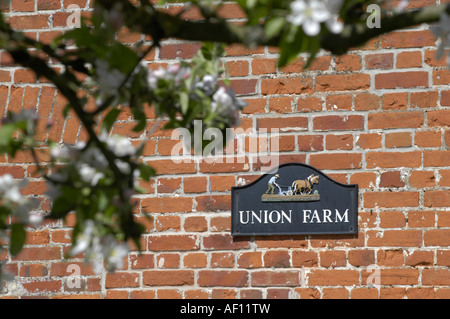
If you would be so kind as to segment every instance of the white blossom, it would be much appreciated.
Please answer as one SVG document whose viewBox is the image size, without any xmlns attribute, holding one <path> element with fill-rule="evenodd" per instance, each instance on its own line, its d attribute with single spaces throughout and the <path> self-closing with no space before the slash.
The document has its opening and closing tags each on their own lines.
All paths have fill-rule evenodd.
<svg viewBox="0 0 450 319">
<path fill-rule="evenodd" d="M 195 85 L 195 87 L 204 91 L 206 95 L 210 96 L 213 92 L 217 85 L 217 76 L 213 76 L 208 74 L 204 76 L 203 76 L 202 80 L 197 82 Z"/>
<path fill-rule="evenodd" d="M 116 135 L 106 139 L 106 143 L 109 149 L 110 150 L 118 157 L 128 156 L 132 156 L 135 155 L 136 150 L 129 139 L 121 136 Z"/>
<path fill-rule="evenodd" d="M 116 94 L 118 89 L 125 79 L 126 75 L 121 72 L 117 69 L 110 70 L 109 62 L 101 59 L 96 59 L 96 71 L 98 79 L 97 80 L 101 92 L 109 95 L 112 94 Z"/>
<path fill-rule="evenodd" d="M 85 221 L 83 233 L 79 234 L 76 239 L 76 246 L 71 249 L 70 254 L 73 256 L 77 255 L 84 252 L 89 246 L 94 234 L 94 222 L 91 220 Z"/>
<path fill-rule="evenodd" d="M 105 260 L 109 271 L 124 267 L 123 266 L 123 260 L 128 254 L 130 250 L 129 246 L 126 242 L 118 243 L 112 234 L 110 234 L 103 236 L 99 236 L 95 226 L 95 222 L 91 220 L 87 220 L 84 224 L 84 231 L 76 237 L 76 245 L 71 250 L 69 255 L 74 256 L 84 252 L 85 258 L 85 263 L 92 263 L 93 271 L 97 274 L 102 273 L 104 266 Z"/>
<path fill-rule="evenodd" d="M 40 225 L 43 221 L 44 220 L 43 216 L 37 213 L 31 213 L 29 216 L 29 218 L 28 223 L 34 226 L 36 226 Z"/>
<path fill-rule="evenodd" d="M 91 184 L 91 186 L 93 186 L 97 185 L 99 180 L 102 178 L 104 178 L 104 174 L 101 172 L 97 172 L 97 170 L 87 164 L 83 163 L 80 167 L 79 171 L 81 179 L 85 182 Z"/>
<path fill-rule="evenodd" d="M 318 35 L 321 29 L 320 23 L 326 22 L 329 30 L 334 33 L 341 33 L 343 26 L 337 19 L 337 13 L 342 4 L 342 0 L 295 0 L 290 5 L 291 12 L 287 17 L 287 21 L 297 26 L 302 26 L 305 33 L 309 36 L 314 36 Z"/>
<path fill-rule="evenodd" d="M 6 198 L 13 202 L 19 203 L 22 199 L 22 195 L 20 192 L 19 183 L 15 181 L 14 181 L 13 177 L 9 174 L 5 174 L 5 175 L 0 176 L 0 192 L 2 192 Z"/>
<path fill-rule="evenodd" d="M 127 256 L 130 250 L 128 244 L 124 242 L 123 242 L 119 244 L 118 245 L 114 243 L 107 251 L 106 253 L 106 257 L 107 265 L 110 271 L 111 271 L 122 268 L 124 264 L 123 262 L 125 257 Z"/>
<path fill-rule="evenodd" d="M 221 87 L 214 93 L 213 97 L 212 108 L 213 111 L 218 111 L 221 109 L 227 109 L 233 106 L 233 98 L 229 95 L 224 87 Z"/>
</svg>

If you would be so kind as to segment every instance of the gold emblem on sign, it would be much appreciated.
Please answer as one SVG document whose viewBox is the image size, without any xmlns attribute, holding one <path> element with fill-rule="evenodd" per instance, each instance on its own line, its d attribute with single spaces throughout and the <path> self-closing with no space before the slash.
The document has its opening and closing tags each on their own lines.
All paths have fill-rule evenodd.
<svg viewBox="0 0 450 319">
<path fill-rule="evenodd" d="M 261 200 L 264 202 L 277 202 L 300 201 L 316 201 L 320 200 L 320 196 L 317 190 L 313 191 L 314 185 L 318 185 L 319 181 L 319 176 L 312 174 L 305 179 L 295 180 L 292 184 L 287 186 L 280 185 L 276 182 L 280 178 L 279 174 L 276 174 L 270 178 L 268 183 L 268 187 L 265 193 L 262 195 Z"/>
</svg>

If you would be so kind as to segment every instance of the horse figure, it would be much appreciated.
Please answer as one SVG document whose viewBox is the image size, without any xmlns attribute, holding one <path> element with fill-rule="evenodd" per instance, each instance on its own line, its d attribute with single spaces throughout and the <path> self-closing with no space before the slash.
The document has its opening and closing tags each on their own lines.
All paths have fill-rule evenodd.
<svg viewBox="0 0 450 319">
<path fill-rule="evenodd" d="M 318 184 L 319 182 L 319 176 L 314 176 L 312 173 L 307 179 L 303 180 L 297 180 L 293 182 L 292 187 L 293 191 L 293 195 L 298 194 L 309 194 L 312 192 L 312 188 L 314 184 Z"/>
</svg>

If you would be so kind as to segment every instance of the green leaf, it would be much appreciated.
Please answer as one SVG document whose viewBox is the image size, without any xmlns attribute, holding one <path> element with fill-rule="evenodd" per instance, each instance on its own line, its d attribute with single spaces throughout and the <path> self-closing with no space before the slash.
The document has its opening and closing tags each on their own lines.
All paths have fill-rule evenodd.
<svg viewBox="0 0 450 319">
<path fill-rule="evenodd" d="M 151 167 L 145 164 L 140 164 L 139 167 L 141 178 L 142 178 L 146 181 L 149 181 L 151 177 L 156 175 L 156 171 Z"/>
<path fill-rule="evenodd" d="M 274 17 L 267 21 L 265 25 L 265 30 L 266 36 L 270 39 L 279 34 L 285 25 L 286 24 L 286 20 L 282 17 Z"/>
<path fill-rule="evenodd" d="M 184 115 L 188 112 L 189 106 L 189 94 L 186 92 L 179 92 L 179 96 L 180 100 L 182 114 Z"/>
<path fill-rule="evenodd" d="M 117 119 L 122 110 L 118 108 L 115 108 L 111 110 L 105 117 L 102 124 L 102 128 L 107 130 L 108 131 L 111 129 L 114 123 Z"/>
<path fill-rule="evenodd" d="M 25 243 L 26 237 L 26 232 L 23 224 L 17 223 L 16 223 L 11 226 L 11 237 L 10 248 L 10 252 L 12 256 L 17 256 L 18 254 L 22 249 Z"/>
<path fill-rule="evenodd" d="M 54 200 L 52 207 L 51 213 L 51 217 L 56 219 L 65 217 L 72 209 L 73 208 L 73 204 L 67 201 L 67 199 L 63 197 L 58 197 L 58 198 Z"/>
</svg>

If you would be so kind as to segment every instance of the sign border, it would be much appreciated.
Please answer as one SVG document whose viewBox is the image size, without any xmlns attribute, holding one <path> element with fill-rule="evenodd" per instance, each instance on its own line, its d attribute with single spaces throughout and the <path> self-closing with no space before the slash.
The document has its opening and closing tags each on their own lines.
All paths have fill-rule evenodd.
<svg viewBox="0 0 450 319">
<path fill-rule="evenodd" d="M 323 172 L 314 167 L 307 164 L 291 162 L 292 163 L 285 163 L 273 168 L 250 183 L 242 186 L 233 186 L 231 189 L 231 236 L 277 236 L 306 235 L 353 235 L 358 234 L 358 221 L 359 193 L 359 188 L 358 184 L 343 184 L 333 179 Z M 350 222 L 349 231 L 341 232 L 338 231 L 314 233 L 302 231 L 286 233 L 282 232 L 265 233 L 258 233 L 254 232 L 244 233 L 238 232 L 234 229 L 236 214 L 234 213 L 237 209 L 237 198 L 239 195 L 239 190 L 247 188 L 252 186 L 268 175 L 275 174 L 281 167 L 285 167 L 288 166 L 302 166 L 315 171 L 325 177 L 332 182 L 342 187 L 348 188 L 352 191 L 356 192 L 355 200 L 352 204 L 352 208 L 357 212 Z"/>
</svg>

